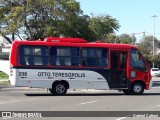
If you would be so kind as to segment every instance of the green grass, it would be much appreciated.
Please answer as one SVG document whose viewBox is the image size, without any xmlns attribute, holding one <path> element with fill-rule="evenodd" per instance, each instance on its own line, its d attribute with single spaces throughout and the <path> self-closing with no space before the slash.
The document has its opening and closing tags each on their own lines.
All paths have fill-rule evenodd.
<svg viewBox="0 0 160 120">
<path fill-rule="evenodd" d="M 8 79 L 10 77 L 8 75 L 3 72 L 0 72 L 0 79 Z"/>
<path fill-rule="evenodd" d="M 10 85 L 9 81 L 0 81 L 0 85 L 6 86 Z"/>
<path fill-rule="evenodd" d="M 0 72 L 0 85 L 4 85 L 5 86 L 10 85 L 9 81 L 8 80 L 9 76 L 6 74 L 2 72 Z"/>
</svg>

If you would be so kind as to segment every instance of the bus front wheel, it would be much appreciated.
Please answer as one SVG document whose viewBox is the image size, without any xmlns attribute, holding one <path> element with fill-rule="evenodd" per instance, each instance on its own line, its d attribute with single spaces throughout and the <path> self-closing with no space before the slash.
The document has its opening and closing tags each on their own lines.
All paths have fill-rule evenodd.
<svg viewBox="0 0 160 120">
<path fill-rule="evenodd" d="M 132 86 L 131 91 L 133 95 L 139 95 L 143 94 L 144 90 L 144 88 L 143 84 L 139 82 L 136 82 L 132 84 Z"/>
<path fill-rule="evenodd" d="M 52 94 L 57 95 L 62 95 L 66 94 L 67 90 L 67 86 L 62 82 L 58 82 L 54 84 L 53 85 L 51 91 Z"/>
</svg>

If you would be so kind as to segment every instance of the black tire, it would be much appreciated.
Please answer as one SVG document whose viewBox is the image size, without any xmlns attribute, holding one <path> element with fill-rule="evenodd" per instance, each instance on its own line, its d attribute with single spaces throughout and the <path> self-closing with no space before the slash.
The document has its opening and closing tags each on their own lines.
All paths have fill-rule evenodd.
<svg viewBox="0 0 160 120">
<path fill-rule="evenodd" d="M 131 91 L 133 95 L 142 95 L 144 91 L 144 85 L 143 84 L 139 82 L 134 82 L 136 83 L 132 84 Z"/>
<path fill-rule="evenodd" d="M 65 95 L 67 91 L 67 86 L 62 82 L 58 82 L 54 84 L 53 84 L 51 93 L 55 95 Z"/>
</svg>

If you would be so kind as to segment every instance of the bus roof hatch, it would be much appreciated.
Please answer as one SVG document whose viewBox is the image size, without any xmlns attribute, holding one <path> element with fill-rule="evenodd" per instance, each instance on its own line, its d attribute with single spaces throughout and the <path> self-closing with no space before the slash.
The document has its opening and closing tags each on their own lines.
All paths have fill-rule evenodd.
<svg viewBox="0 0 160 120">
<path fill-rule="evenodd" d="M 46 42 L 63 42 L 76 43 L 86 43 L 89 42 L 81 38 L 66 38 L 52 37 L 48 37 L 43 40 Z"/>
</svg>

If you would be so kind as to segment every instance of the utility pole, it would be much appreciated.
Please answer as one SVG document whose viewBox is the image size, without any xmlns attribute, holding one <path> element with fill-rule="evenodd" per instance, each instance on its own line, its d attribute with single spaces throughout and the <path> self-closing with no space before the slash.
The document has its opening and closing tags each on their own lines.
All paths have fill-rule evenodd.
<svg viewBox="0 0 160 120">
<path fill-rule="evenodd" d="M 155 52 L 154 54 L 155 50 L 155 18 L 159 16 L 153 15 L 155 16 L 150 16 L 154 18 L 154 28 L 153 41 L 153 60 L 154 58 Z M 153 66 L 152 67 L 154 68 L 154 60 L 152 64 Z"/>
</svg>

